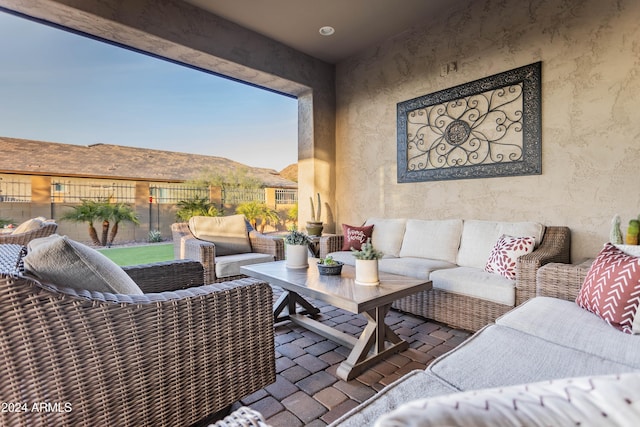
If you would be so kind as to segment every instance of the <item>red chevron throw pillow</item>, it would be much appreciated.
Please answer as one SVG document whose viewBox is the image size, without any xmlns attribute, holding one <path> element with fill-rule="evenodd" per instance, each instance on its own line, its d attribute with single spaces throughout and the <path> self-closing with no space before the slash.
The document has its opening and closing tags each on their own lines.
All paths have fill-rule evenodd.
<svg viewBox="0 0 640 427">
<path fill-rule="evenodd" d="M 612 326 L 626 333 L 633 334 L 640 333 L 640 318 L 637 314 L 640 303 L 640 258 L 626 254 L 608 242 L 599 254 L 590 269 L 580 290 L 576 303 L 581 307 L 596 314 Z"/>
</svg>

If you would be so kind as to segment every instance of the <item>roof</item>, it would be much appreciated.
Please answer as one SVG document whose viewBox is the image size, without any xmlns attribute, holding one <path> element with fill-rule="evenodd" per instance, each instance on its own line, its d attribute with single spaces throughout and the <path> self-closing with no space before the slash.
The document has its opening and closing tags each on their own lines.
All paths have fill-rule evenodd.
<svg viewBox="0 0 640 427">
<path fill-rule="evenodd" d="M 146 181 L 181 182 L 198 178 L 203 171 L 212 170 L 223 176 L 237 170 L 246 169 L 248 173 L 261 181 L 266 187 L 285 188 L 297 188 L 297 183 L 283 178 L 274 169 L 256 168 L 228 159 L 220 157 L 105 144 L 95 144 L 86 146 L 0 137 L 0 173 L 74 177 L 101 178 Z"/>
</svg>

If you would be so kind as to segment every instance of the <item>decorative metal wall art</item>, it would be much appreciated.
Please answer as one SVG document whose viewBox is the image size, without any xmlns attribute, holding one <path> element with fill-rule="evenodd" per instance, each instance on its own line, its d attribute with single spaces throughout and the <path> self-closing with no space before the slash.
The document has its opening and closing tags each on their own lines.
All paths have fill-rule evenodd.
<svg viewBox="0 0 640 427">
<path fill-rule="evenodd" d="M 398 183 L 443 180 L 541 174 L 541 62 L 532 64 L 397 104 L 397 137 Z"/>
</svg>

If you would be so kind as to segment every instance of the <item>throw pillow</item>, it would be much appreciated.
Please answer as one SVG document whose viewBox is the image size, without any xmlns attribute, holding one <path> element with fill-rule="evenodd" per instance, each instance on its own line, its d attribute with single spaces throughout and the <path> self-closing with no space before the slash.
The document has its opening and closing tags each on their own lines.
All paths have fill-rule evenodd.
<svg viewBox="0 0 640 427">
<path fill-rule="evenodd" d="M 215 256 L 221 256 L 251 252 L 251 245 L 247 229 L 247 223 L 243 214 L 220 217 L 193 216 L 189 221 L 189 228 L 195 237 L 201 240 L 211 242 L 215 244 Z"/>
<path fill-rule="evenodd" d="M 579 306 L 597 315 L 614 327 L 626 333 L 640 333 L 640 318 L 637 314 L 640 301 L 640 258 L 625 253 L 608 242 L 592 264 L 578 295 L 576 302 Z"/>
<path fill-rule="evenodd" d="M 495 244 L 485 266 L 486 272 L 499 274 L 507 278 L 514 280 L 516 279 L 516 275 L 517 259 L 522 256 L 530 253 L 534 250 L 535 244 L 535 237 L 531 236 L 525 237 L 515 237 L 502 235 Z"/>
<path fill-rule="evenodd" d="M 25 272 L 33 275 L 43 281 L 62 287 L 66 287 L 118 294 L 142 295 L 143 293 L 134 281 L 127 275 L 125 271 L 108 258 L 96 250 L 63 236 L 54 234 L 48 237 L 31 240 L 28 245 L 28 253 L 23 259 Z"/>
<path fill-rule="evenodd" d="M 360 227 L 343 224 L 342 225 L 344 240 L 342 250 L 347 252 L 353 248 L 360 251 L 362 244 L 366 243 L 369 238 L 371 238 L 374 226 L 375 225 L 364 226 Z"/>
</svg>

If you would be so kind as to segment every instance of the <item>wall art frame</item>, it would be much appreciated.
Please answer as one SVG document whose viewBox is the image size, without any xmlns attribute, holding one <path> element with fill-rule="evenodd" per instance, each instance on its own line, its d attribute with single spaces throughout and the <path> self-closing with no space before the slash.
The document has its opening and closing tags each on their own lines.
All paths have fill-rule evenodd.
<svg viewBox="0 0 640 427">
<path fill-rule="evenodd" d="M 541 174 L 541 61 L 532 64 L 406 101 L 397 103 L 397 181 L 401 183 Z"/>
</svg>

